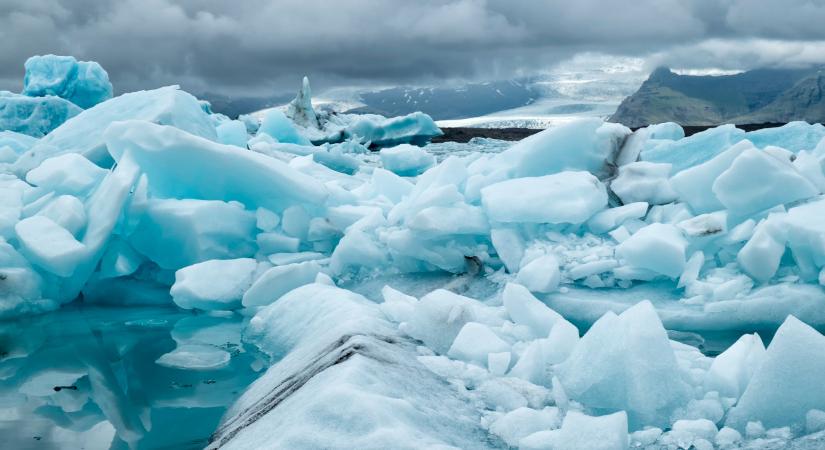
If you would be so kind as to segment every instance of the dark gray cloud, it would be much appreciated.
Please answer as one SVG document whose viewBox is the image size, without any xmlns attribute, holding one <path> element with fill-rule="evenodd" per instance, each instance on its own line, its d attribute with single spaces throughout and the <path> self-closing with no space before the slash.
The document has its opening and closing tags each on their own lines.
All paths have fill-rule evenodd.
<svg viewBox="0 0 825 450">
<path fill-rule="evenodd" d="M 642 56 L 654 64 L 660 63 L 688 67 L 748 68 L 761 65 L 825 63 L 825 53 L 821 52 L 825 38 L 825 3 L 811 0 L 341 0 L 247 0 L 232 2 L 221 0 L 0 0 L 0 88 L 20 89 L 24 61 L 30 55 L 48 53 L 67 54 L 98 61 L 108 70 L 118 92 L 178 82 L 188 90 L 257 95 L 292 88 L 301 75 L 309 74 L 316 86 L 416 83 L 423 84 L 458 79 L 500 78 L 540 70 L 581 52 Z"/>
</svg>

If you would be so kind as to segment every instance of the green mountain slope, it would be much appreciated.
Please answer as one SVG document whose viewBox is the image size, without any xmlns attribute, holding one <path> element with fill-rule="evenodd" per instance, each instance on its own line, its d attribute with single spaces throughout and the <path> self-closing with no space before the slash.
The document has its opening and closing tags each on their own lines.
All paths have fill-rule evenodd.
<svg viewBox="0 0 825 450">
<path fill-rule="evenodd" d="M 636 93 L 625 99 L 610 120 L 632 127 L 638 127 L 661 122 L 672 121 L 685 125 L 714 125 L 722 123 L 751 123 L 787 121 L 788 116 L 795 120 L 805 120 L 800 115 L 799 102 L 807 102 L 812 118 L 818 117 L 821 122 L 825 117 L 814 112 L 823 101 L 813 94 L 816 90 L 816 82 L 808 81 L 818 73 L 812 69 L 760 69 L 734 75 L 718 76 L 697 76 L 679 75 L 666 68 L 659 68 L 653 72 Z"/>
</svg>

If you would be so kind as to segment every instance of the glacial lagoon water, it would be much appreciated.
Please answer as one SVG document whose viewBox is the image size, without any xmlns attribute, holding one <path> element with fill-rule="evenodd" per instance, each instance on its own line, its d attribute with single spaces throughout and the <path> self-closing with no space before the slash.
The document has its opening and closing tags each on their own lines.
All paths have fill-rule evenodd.
<svg viewBox="0 0 825 450">
<path fill-rule="evenodd" d="M 196 314 L 173 307 L 102 307 L 79 303 L 67 306 L 52 313 L 0 322 L 0 434 L 3 448 L 24 449 L 103 447 L 110 441 L 113 449 L 133 447 L 140 449 L 172 448 L 176 449 L 203 448 L 226 409 L 269 363 L 264 356 L 242 343 L 240 337 L 245 318 L 237 314 L 218 316 Z M 160 365 L 158 358 L 175 349 L 177 345 L 193 345 L 227 352 L 230 357 L 226 366 L 205 370 Z"/>
</svg>

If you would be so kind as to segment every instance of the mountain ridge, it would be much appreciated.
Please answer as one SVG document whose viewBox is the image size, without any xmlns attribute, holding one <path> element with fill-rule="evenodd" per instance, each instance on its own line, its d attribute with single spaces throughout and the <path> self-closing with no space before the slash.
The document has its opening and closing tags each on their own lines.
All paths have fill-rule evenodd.
<svg viewBox="0 0 825 450">
<path fill-rule="evenodd" d="M 609 120 L 633 127 L 670 121 L 689 126 L 706 126 L 727 123 L 738 124 L 803 120 L 818 122 L 825 121 L 825 84 L 819 68 L 795 69 L 757 69 L 732 75 L 710 76 L 680 75 L 665 67 L 655 69 L 635 93 L 624 99 Z"/>
</svg>

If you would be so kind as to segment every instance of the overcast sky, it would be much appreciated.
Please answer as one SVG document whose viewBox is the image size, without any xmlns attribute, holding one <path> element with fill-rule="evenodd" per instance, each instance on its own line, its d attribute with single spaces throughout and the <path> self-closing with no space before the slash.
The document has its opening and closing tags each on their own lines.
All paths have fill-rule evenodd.
<svg viewBox="0 0 825 450">
<path fill-rule="evenodd" d="M 467 80 L 501 79 L 541 72 L 579 53 L 591 52 L 644 58 L 648 67 L 663 64 L 685 69 L 744 69 L 760 66 L 825 64 L 825 0 L 268 0 L 0 0 L 0 89 L 18 90 L 22 87 L 23 63 L 30 54 L 72 54 L 80 59 L 100 61 L 119 92 L 176 83 L 193 92 L 218 92 L 234 95 L 259 95 L 294 90 L 301 75 L 309 74 L 317 90 L 338 86 L 415 84 L 420 85 Z"/>
</svg>

